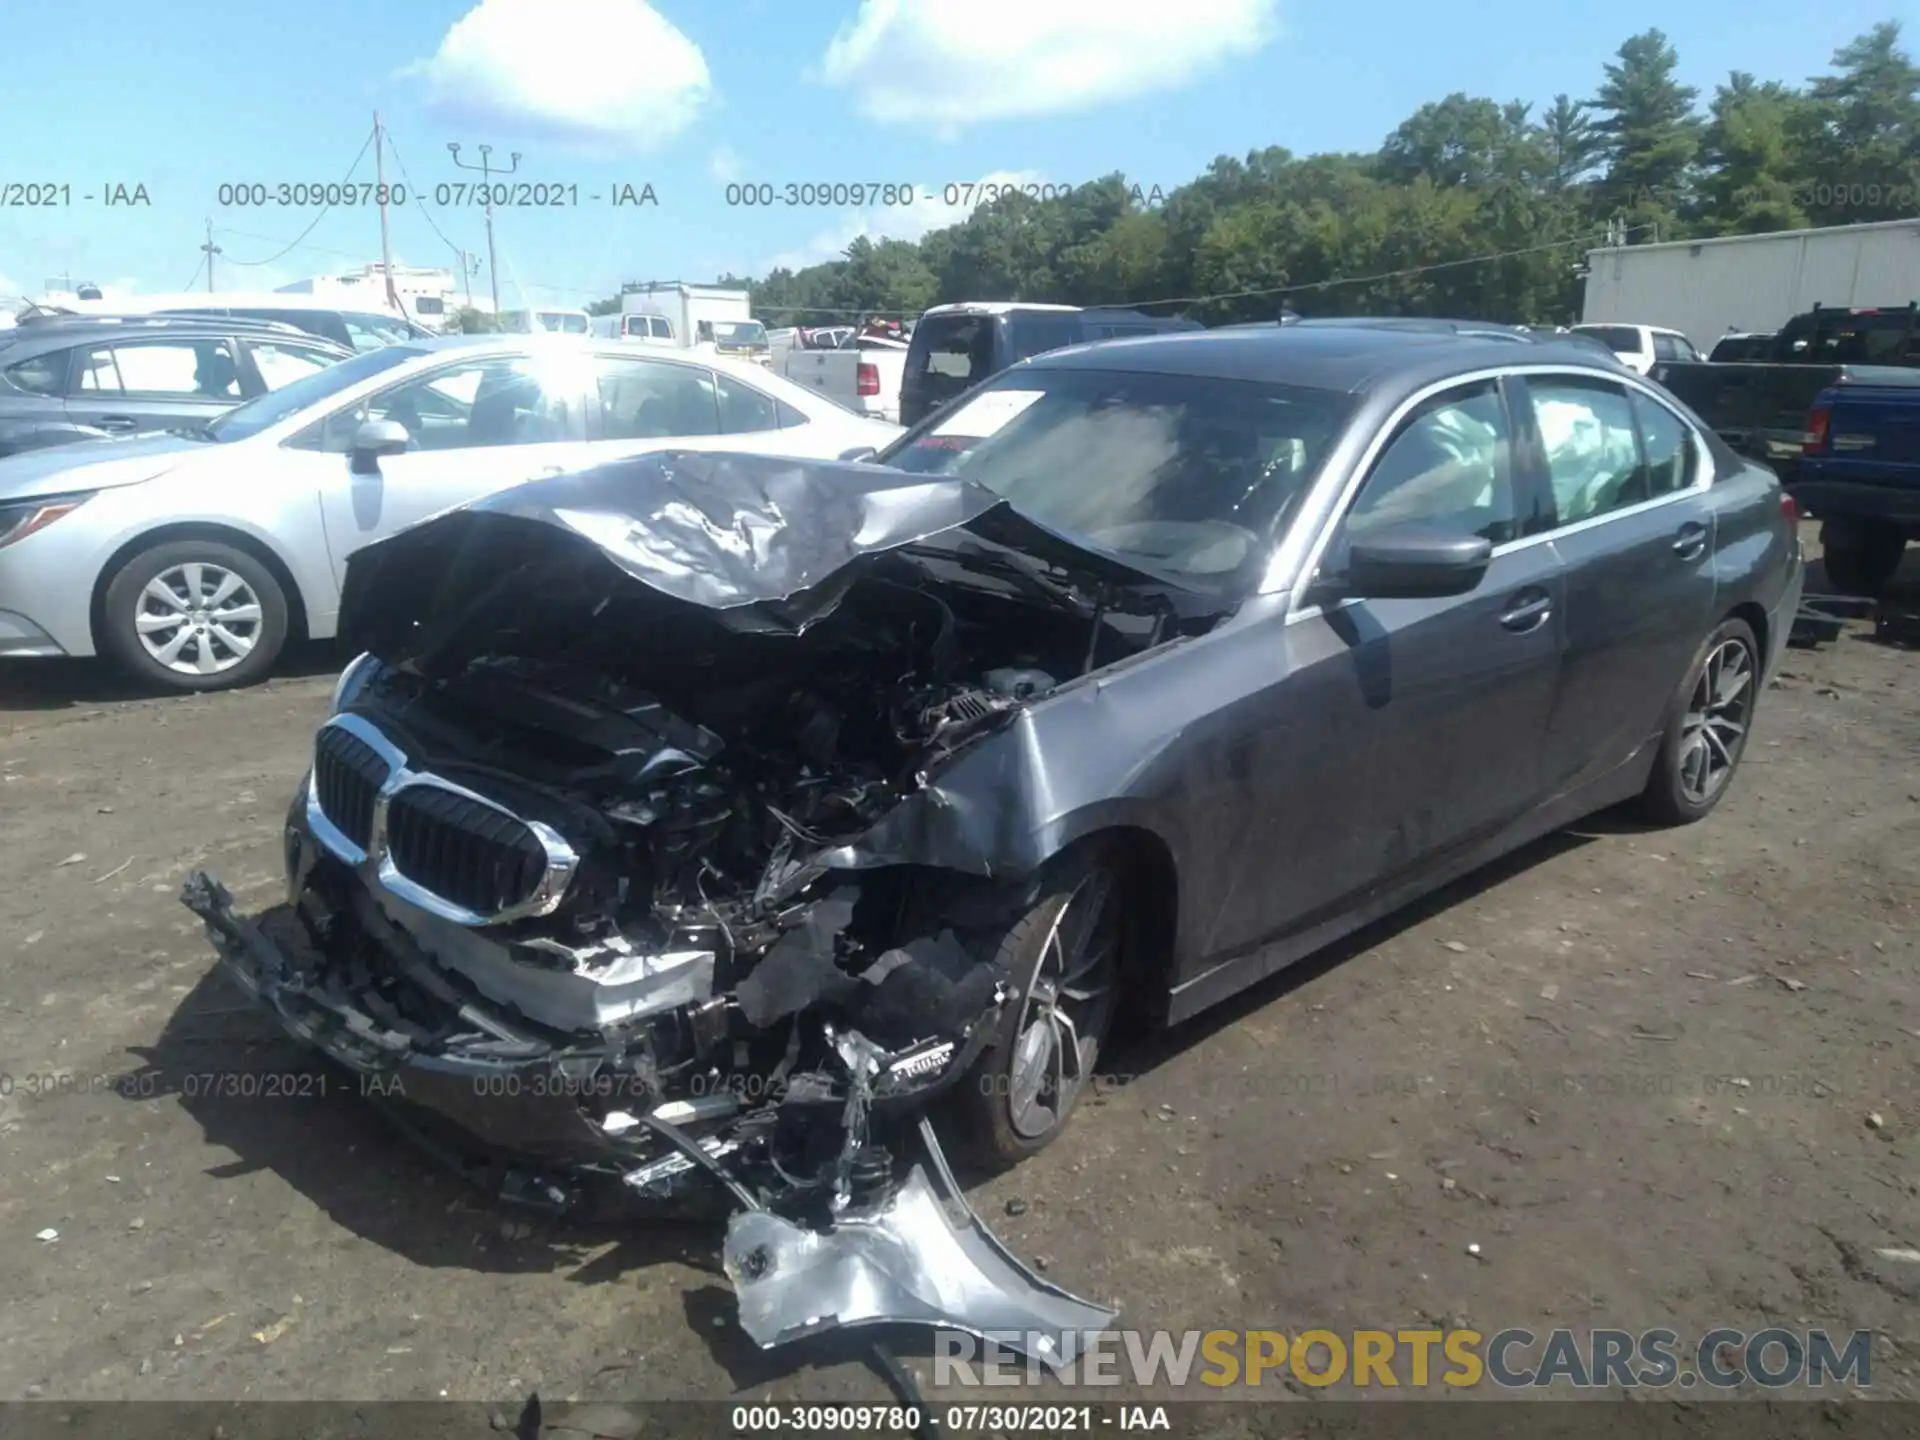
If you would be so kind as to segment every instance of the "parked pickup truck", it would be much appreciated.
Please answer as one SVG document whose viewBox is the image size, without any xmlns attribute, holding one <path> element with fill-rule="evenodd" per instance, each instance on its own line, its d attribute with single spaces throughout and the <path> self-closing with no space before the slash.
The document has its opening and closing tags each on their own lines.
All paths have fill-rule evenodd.
<svg viewBox="0 0 1920 1440">
<path fill-rule="evenodd" d="M 1738 362 L 1667 362 L 1654 365 L 1651 376 L 1686 404 L 1738 452 L 1772 465 L 1791 489 L 1804 442 L 1806 417 L 1816 396 L 1838 384 L 1920 383 L 1920 320 L 1920 307 L 1911 304 L 1892 309 L 1848 309 L 1818 306 L 1788 321 L 1766 344 L 1762 358 Z"/>
<path fill-rule="evenodd" d="M 1822 521 L 1821 539 L 1827 576 L 1835 589 L 1850 594 L 1879 596 L 1899 568 L 1906 542 L 1920 537 L 1920 386 L 1911 380 L 1896 384 L 1848 383 L 1830 387 L 1817 397 L 1805 421 L 1805 439 L 1793 496 L 1802 509 Z"/>
<path fill-rule="evenodd" d="M 890 423 L 900 424 L 901 389 L 908 348 L 907 343 L 882 337 L 850 335 L 840 347 L 831 349 L 792 348 L 786 355 L 786 377 L 858 413 Z"/>
</svg>

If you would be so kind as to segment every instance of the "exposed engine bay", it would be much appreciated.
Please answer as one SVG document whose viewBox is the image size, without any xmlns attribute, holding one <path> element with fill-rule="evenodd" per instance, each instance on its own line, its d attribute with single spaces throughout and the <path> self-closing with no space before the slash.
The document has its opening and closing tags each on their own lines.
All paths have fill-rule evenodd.
<svg viewBox="0 0 1920 1440">
<path fill-rule="evenodd" d="M 969 1074 L 1028 977 L 1008 973 L 999 945 L 1031 901 L 1030 876 L 915 852 L 910 808 L 986 829 L 1005 822 L 975 795 L 945 793 L 941 777 L 958 756 L 1013 741 L 1019 715 L 1077 680 L 1216 624 L 1224 606 L 1029 525 L 980 488 L 866 467 L 681 454 L 523 485 L 360 551 L 350 568 L 341 628 L 368 650 L 344 675 L 285 830 L 291 918 L 273 929 L 240 919 L 217 879 L 197 873 L 182 898 L 205 921 L 231 972 L 296 1035 L 358 1071 L 398 1077 L 394 1113 L 419 1139 L 510 1200 L 565 1211 L 604 1194 L 655 1203 L 725 1191 L 739 1208 L 727 1255 L 750 1331 L 767 1346 L 825 1325 L 916 1319 L 1058 1335 L 1056 1360 L 1111 1315 L 1050 1286 L 928 1197 L 952 1182 L 924 1114 L 930 1101 Z M 897 1254 L 925 1244 L 924 1263 L 974 1273 L 971 1287 L 943 1288 Z M 891 1313 L 859 1314 L 881 1272 L 901 1291 Z M 826 1269 L 795 1292 L 794 1266 Z"/>
</svg>

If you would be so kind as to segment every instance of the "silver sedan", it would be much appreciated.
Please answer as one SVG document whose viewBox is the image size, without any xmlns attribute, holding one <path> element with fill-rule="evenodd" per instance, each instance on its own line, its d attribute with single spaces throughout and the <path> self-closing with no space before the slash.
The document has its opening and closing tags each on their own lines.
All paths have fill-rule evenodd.
<svg viewBox="0 0 1920 1440">
<path fill-rule="evenodd" d="M 332 636 L 347 559 L 358 548 L 426 517 L 523 481 L 659 448 L 722 449 L 829 459 L 873 451 L 902 431 L 860 416 L 755 365 L 628 344 L 542 336 L 452 337 L 372 350 L 252 401 L 195 431 L 61 446 L 0 460 L 0 658 L 106 655 L 146 682 L 185 692 L 224 688 L 261 679 L 290 636 Z"/>
</svg>

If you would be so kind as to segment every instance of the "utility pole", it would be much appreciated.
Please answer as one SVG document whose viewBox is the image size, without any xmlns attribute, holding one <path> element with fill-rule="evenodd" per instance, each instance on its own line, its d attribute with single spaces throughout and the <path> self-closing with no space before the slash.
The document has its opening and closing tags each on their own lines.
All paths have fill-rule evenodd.
<svg viewBox="0 0 1920 1440">
<path fill-rule="evenodd" d="M 488 250 L 488 268 L 494 314 L 499 315 L 498 282 L 493 217 L 491 178 L 493 174 L 511 175 L 516 172 L 521 156 L 520 152 L 511 152 L 511 163 L 505 170 L 495 170 L 490 164 L 491 146 L 484 144 L 477 146 L 482 162 L 477 166 L 462 162 L 459 157 L 461 147 L 458 142 L 449 142 L 448 148 L 457 167 L 469 170 L 478 170 L 483 176 L 483 197 Z"/>
<path fill-rule="evenodd" d="M 376 160 L 376 198 L 379 204 L 382 263 L 388 302 L 395 313 L 404 317 L 405 311 L 400 301 L 393 272 L 388 209 L 383 157 L 384 137 L 380 115 L 377 109 L 374 113 L 374 144 Z"/>
<path fill-rule="evenodd" d="M 222 253 L 222 248 L 213 243 L 213 228 L 209 217 L 206 222 L 206 242 L 200 247 L 206 255 L 207 289 L 210 294 L 215 291 L 214 257 Z"/>
</svg>

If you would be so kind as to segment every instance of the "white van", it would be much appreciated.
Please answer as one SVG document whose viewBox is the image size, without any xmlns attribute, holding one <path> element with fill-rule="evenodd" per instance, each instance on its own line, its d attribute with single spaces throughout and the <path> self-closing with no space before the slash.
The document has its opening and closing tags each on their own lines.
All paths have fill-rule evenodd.
<svg viewBox="0 0 1920 1440">
<path fill-rule="evenodd" d="M 593 317 L 592 333 L 598 337 L 674 343 L 675 337 L 671 321 L 664 316 L 644 313 L 631 312 Z"/>
</svg>

